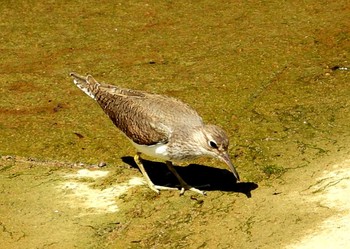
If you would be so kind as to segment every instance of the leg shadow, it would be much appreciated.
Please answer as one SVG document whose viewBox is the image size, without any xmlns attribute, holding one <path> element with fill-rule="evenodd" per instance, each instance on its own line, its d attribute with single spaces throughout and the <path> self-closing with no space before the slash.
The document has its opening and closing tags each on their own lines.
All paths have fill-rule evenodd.
<svg viewBox="0 0 350 249">
<path fill-rule="evenodd" d="M 174 166 L 176 170 L 187 183 L 192 186 L 206 186 L 201 188 L 201 190 L 212 191 L 217 190 L 221 191 L 243 193 L 249 198 L 252 196 L 251 193 L 254 189 L 258 188 L 257 184 L 253 182 L 237 182 L 233 174 L 229 170 L 216 168 L 195 164 L 191 164 L 184 167 L 178 166 Z M 165 163 L 156 162 L 142 159 L 146 171 L 154 184 L 164 186 L 174 187 L 179 185 L 179 184 L 176 178 L 168 169 Z M 126 157 L 122 157 L 123 162 L 129 164 L 131 167 L 139 169 L 134 161 L 133 157 L 128 156 Z"/>
</svg>

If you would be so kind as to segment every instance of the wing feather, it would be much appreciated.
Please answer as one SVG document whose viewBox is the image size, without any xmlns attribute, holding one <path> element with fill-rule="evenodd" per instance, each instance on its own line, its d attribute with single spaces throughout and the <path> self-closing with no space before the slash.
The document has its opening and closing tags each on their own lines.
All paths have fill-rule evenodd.
<svg viewBox="0 0 350 249">
<path fill-rule="evenodd" d="M 201 125 L 204 123 L 198 113 L 186 104 L 174 98 L 161 95 L 147 93 L 141 91 L 121 88 L 109 84 L 99 83 L 92 78 L 92 75 L 85 78 L 88 83 L 83 86 L 85 92 L 92 93 L 94 98 L 116 126 L 128 137 L 134 142 L 141 145 L 150 145 L 160 143 L 166 144 L 173 131 L 177 126 L 181 127 L 185 124 L 191 123 L 193 125 Z M 85 77 L 79 76 L 80 81 Z"/>
</svg>

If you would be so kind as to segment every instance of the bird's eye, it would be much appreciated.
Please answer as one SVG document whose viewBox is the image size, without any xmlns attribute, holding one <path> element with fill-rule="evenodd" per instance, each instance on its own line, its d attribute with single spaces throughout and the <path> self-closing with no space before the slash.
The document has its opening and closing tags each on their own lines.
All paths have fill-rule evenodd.
<svg viewBox="0 0 350 249">
<path fill-rule="evenodd" d="M 218 147 L 216 143 L 216 142 L 211 140 L 210 142 L 209 140 L 209 146 L 215 149 L 218 149 Z"/>
</svg>

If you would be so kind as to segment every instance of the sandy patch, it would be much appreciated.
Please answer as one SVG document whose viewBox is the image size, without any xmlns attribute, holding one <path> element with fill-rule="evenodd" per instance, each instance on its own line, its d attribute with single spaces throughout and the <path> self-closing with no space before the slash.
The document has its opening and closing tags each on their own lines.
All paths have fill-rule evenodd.
<svg viewBox="0 0 350 249">
<path fill-rule="evenodd" d="M 68 178 L 91 178 L 96 179 L 98 178 L 107 176 L 109 173 L 109 171 L 96 170 L 82 169 L 80 170 L 78 170 L 77 173 L 73 174 L 66 174 L 65 177 Z"/>
<path fill-rule="evenodd" d="M 311 187 L 307 192 L 309 194 L 314 196 L 311 200 L 318 203 L 322 206 L 334 210 L 334 216 L 324 220 L 320 226 L 307 233 L 301 240 L 294 244 L 287 247 L 288 248 L 296 248 L 300 249 L 307 248 L 347 248 L 350 244 L 350 238 L 349 234 L 350 228 L 350 160 L 346 160 L 341 163 L 334 166 L 332 171 L 325 171 L 323 176 L 316 180 L 316 184 Z"/>
<path fill-rule="evenodd" d="M 74 208 L 79 208 L 86 211 L 80 214 L 88 214 L 109 213 L 118 212 L 119 208 L 115 199 L 127 192 L 130 188 L 144 184 L 143 178 L 137 177 L 133 177 L 128 181 L 120 184 L 116 184 L 111 187 L 103 189 L 97 189 L 92 187 L 93 183 L 84 181 L 84 179 L 90 178 L 91 179 L 95 179 L 107 176 L 110 171 L 94 170 L 83 169 L 78 171 L 74 174 L 66 174 L 64 177 L 68 179 L 60 185 L 59 188 L 68 193 L 65 195 L 68 199 L 67 202 Z"/>
</svg>

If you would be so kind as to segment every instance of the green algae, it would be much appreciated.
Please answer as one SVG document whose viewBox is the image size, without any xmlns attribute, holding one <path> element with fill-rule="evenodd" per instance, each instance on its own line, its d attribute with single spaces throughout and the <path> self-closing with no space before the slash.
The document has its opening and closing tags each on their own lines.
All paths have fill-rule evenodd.
<svg viewBox="0 0 350 249">
<path fill-rule="evenodd" d="M 174 96 L 193 106 L 207 122 L 218 124 L 226 130 L 230 138 L 230 154 L 243 180 L 274 186 L 293 169 L 305 169 L 326 158 L 347 152 L 347 139 L 350 134 L 349 95 L 349 71 L 336 69 L 340 67 L 349 67 L 349 42 L 348 7 L 346 1 L 330 3 L 322 1 L 300 2 L 277 1 L 267 2 L 222 2 L 202 1 L 195 4 L 184 1 L 126 2 L 73 1 L 10 1 L 2 3 L 0 10 L 1 42 L 0 154 L 70 162 L 97 164 L 103 160 L 116 174 L 96 183 L 95 188 L 109 186 L 120 177 L 125 179 L 138 171 L 129 167 L 121 158 L 136 153 L 128 141 L 111 123 L 97 104 L 75 87 L 68 75 L 71 71 L 93 74 L 97 80 L 122 86 Z M 122 223 L 102 226 L 96 230 L 111 246 L 126 246 L 130 248 L 166 246 L 175 248 L 226 247 L 230 245 L 260 245 L 255 238 L 263 240 L 253 228 L 258 226 L 247 212 L 242 220 L 231 210 L 208 214 L 212 208 L 218 209 L 234 204 L 235 195 L 213 193 L 213 199 L 205 200 L 203 205 L 191 205 L 197 200 L 170 198 L 171 193 L 156 197 L 146 189 L 123 196 L 126 209 L 130 211 L 121 218 Z M 202 159 L 193 163 L 226 169 L 225 165 L 213 160 Z M 228 235 L 238 229 L 237 237 L 242 238 L 249 232 L 251 241 L 236 240 Z M 223 225 L 227 213 L 231 222 L 242 222 L 243 226 Z M 170 213 L 165 213 L 156 206 L 149 203 L 160 201 Z M 24 171 L 17 170 L 8 177 L 20 179 Z M 206 228 L 212 235 L 204 239 L 197 235 L 205 232 Z M 11 171 L 11 164 L 4 164 L 0 172 Z M 224 226 L 225 241 L 217 231 Z M 152 220 L 149 213 L 153 213 L 160 221 Z M 199 220 L 189 220 L 188 212 Z M 211 223 L 213 215 L 220 223 Z M 119 237 L 130 238 L 120 242 Z M 134 219 L 130 225 L 127 219 Z"/>
</svg>

